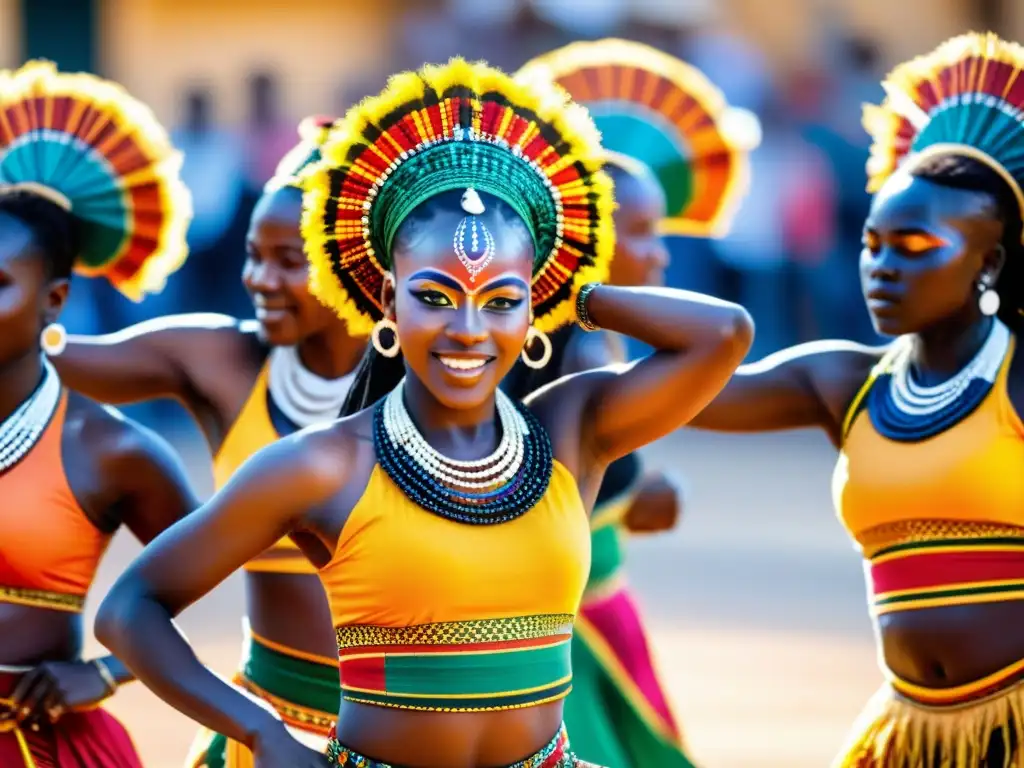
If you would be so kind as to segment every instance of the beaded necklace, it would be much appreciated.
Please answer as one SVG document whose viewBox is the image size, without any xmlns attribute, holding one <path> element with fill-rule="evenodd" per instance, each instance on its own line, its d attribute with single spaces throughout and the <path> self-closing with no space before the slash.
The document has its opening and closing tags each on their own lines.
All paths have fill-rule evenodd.
<svg viewBox="0 0 1024 768">
<path fill-rule="evenodd" d="M 59 377 L 51 364 L 44 357 L 42 361 L 43 369 L 43 380 L 32 393 L 0 426 L 0 474 L 6 472 L 18 463 L 35 445 L 55 412 L 61 396 L 61 386 Z"/>
<path fill-rule="evenodd" d="M 994 319 L 988 337 L 971 361 L 958 373 L 946 381 L 934 386 L 923 386 L 914 380 L 911 364 L 911 346 L 906 344 L 894 355 L 886 372 L 879 376 L 870 393 L 867 404 L 872 421 L 877 431 L 887 438 L 902 442 L 917 442 L 939 434 L 965 418 L 983 402 L 991 390 L 1009 347 L 1011 336 L 1009 329 L 999 319 Z"/>
<path fill-rule="evenodd" d="M 502 435 L 497 448 L 488 456 L 477 460 L 463 461 L 448 458 L 430 446 L 415 425 L 404 403 L 404 381 L 375 407 L 373 422 L 374 446 L 380 465 L 408 498 L 425 509 L 447 519 L 468 524 L 494 524 L 516 519 L 537 504 L 548 488 L 553 466 L 552 448 L 546 432 L 529 409 L 513 401 L 499 389 L 496 394 L 496 409 Z"/>
<path fill-rule="evenodd" d="M 270 354 L 268 387 L 271 398 L 287 419 L 298 427 L 303 428 L 337 419 L 356 375 L 352 372 L 336 379 L 324 379 L 309 371 L 302 363 L 296 347 L 274 347 Z"/>
</svg>

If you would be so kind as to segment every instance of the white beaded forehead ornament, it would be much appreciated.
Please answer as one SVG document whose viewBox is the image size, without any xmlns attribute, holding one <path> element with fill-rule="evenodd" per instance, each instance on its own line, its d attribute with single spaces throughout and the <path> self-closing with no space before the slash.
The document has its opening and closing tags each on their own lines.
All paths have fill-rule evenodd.
<svg viewBox="0 0 1024 768">
<path fill-rule="evenodd" d="M 461 199 L 461 207 L 468 215 L 461 220 L 454 233 L 453 246 L 455 253 L 469 274 L 471 283 L 487 267 L 494 257 L 496 248 L 493 236 L 483 223 L 477 217 L 485 213 L 486 209 L 481 198 L 475 189 L 471 187 L 466 190 Z"/>
</svg>

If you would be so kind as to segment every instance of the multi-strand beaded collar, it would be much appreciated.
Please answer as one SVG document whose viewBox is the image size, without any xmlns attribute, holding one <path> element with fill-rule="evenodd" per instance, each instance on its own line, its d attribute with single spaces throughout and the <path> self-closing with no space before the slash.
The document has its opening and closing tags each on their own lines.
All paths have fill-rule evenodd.
<svg viewBox="0 0 1024 768">
<path fill-rule="evenodd" d="M 59 376 L 51 364 L 44 357 L 43 362 L 43 379 L 33 392 L 0 426 L 0 475 L 17 464 L 36 444 L 55 412 L 61 396 L 61 386 Z"/>
<path fill-rule="evenodd" d="M 552 449 L 548 435 L 529 409 L 513 401 L 499 389 L 496 395 L 496 408 L 502 436 L 495 451 L 489 456 L 474 461 L 460 461 L 446 457 L 431 447 L 415 425 L 404 403 L 404 381 L 376 406 L 374 414 L 374 446 L 380 465 L 408 498 L 425 509 L 447 519 L 468 524 L 497 524 L 515 519 L 536 505 L 547 490 L 553 467 Z"/>
<path fill-rule="evenodd" d="M 887 360 L 871 389 L 866 403 L 874 428 L 887 439 L 903 442 L 918 442 L 937 435 L 964 419 L 983 402 L 991 390 L 1009 348 L 1011 335 L 1006 325 L 994 318 L 988 337 L 973 359 L 957 374 L 939 385 L 926 387 L 914 381 L 911 363 L 911 345 L 903 342 Z"/>
</svg>

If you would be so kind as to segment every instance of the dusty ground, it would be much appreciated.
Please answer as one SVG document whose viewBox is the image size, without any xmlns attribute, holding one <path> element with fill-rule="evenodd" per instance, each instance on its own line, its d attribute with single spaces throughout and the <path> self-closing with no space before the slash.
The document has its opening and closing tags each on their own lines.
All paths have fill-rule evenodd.
<svg viewBox="0 0 1024 768">
<path fill-rule="evenodd" d="M 673 534 L 633 542 L 630 575 L 644 607 L 664 673 L 697 761 L 708 768 L 822 768 L 828 765 L 854 716 L 880 682 L 864 602 L 860 563 L 833 514 L 829 497 L 829 482 L 834 453 L 823 438 L 810 434 L 758 437 L 734 437 L 685 432 L 658 446 L 649 459 L 684 475 L 691 488 L 685 524 Z M 120 692 L 111 707 L 129 725 L 148 768 L 180 768 L 194 726 L 136 684 Z M 232 672 L 240 647 L 240 582 L 235 578 L 186 614 L 182 625 L 204 659 L 224 674 Z M 92 604 L 137 547 L 121 538 L 107 559 Z"/>
</svg>

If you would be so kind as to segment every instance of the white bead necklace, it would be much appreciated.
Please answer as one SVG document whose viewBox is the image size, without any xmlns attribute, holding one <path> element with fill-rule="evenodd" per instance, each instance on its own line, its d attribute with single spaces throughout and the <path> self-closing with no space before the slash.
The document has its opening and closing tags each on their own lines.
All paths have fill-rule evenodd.
<svg viewBox="0 0 1024 768">
<path fill-rule="evenodd" d="M 974 380 L 982 379 L 991 384 L 995 379 L 1010 344 L 1010 330 L 1000 321 L 995 318 L 987 339 L 971 361 L 955 375 L 941 384 L 925 387 L 914 381 L 911 366 L 910 356 L 911 348 L 909 343 L 893 363 L 890 384 L 890 393 L 893 404 L 901 411 L 910 416 L 926 416 L 939 412 L 957 400 Z"/>
<path fill-rule="evenodd" d="M 509 398 L 499 389 L 496 394 L 496 407 L 502 431 L 502 436 L 496 449 L 486 458 L 468 461 L 451 459 L 441 454 L 429 444 L 416 427 L 403 403 L 404 382 L 387 396 L 384 405 L 384 425 L 389 441 L 409 454 L 411 458 L 433 477 L 448 486 L 467 490 L 490 489 L 499 487 L 514 478 L 522 467 L 525 449 L 525 438 L 529 433 L 529 426 Z"/>
<path fill-rule="evenodd" d="M 36 444 L 56 410 L 61 394 L 61 383 L 55 369 L 44 356 L 42 361 L 43 369 L 43 381 L 36 389 L 0 426 L 0 473 L 4 472 L 19 462 Z"/>
<path fill-rule="evenodd" d="M 354 371 L 336 379 L 324 379 L 311 372 L 303 366 L 296 347 L 274 347 L 270 353 L 268 380 L 269 393 L 274 403 L 289 421 L 301 428 L 336 420 L 354 381 Z"/>
</svg>

